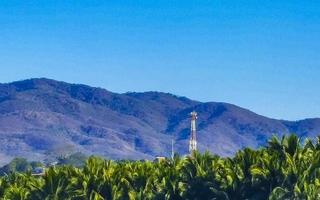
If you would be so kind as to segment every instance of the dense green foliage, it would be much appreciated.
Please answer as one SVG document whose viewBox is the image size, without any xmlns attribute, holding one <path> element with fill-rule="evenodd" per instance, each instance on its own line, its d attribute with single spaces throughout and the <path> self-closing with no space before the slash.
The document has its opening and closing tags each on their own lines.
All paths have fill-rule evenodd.
<svg viewBox="0 0 320 200">
<path fill-rule="evenodd" d="M 34 162 L 29 162 L 24 158 L 15 158 L 9 163 L 1 168 L 0 169 L 0 174 L 1 176 L 15 172 L 25 172 L 32 171 L 37 168 L 43 166 L 41 162 L 37 162 L 33 161 Z"/>
<path fill-rule="evenodd" d="M 57 165 L 71 165 L 77 167 L 82 167 L 85 163 L 88 157 L 80 152 L 79 152 L 72 154 L 68 156 L 61 156 L 57 158 Z"/>
<path fill-rule="evenodd" d="M 258 150 L 245 149 L 239 152 L 232 158 L 223 158 L 206 153 L 202 154 L 195 152 L 191 157 L 182 157 L 176 156 L 172 159 L 168 159 L 157 162 L 145 161 L 130 162 L 126 161 L 117 162 L 94 157 L 89 158 L 83 168 L 67 166 L 52 167 L 46 170 L 45 176 L 35 177 L 28 174 L 22 174 L 14 173 L 0 178 L 0 197 L 4 199 L 20 200 L 29 199 L 36 200 L 55 199 L 72 199 L 79 200 L 86 199 L 95 200 L 110 199 L 123 200 L 130 199 L 134 200 L 147 199 L 166 199 L 177 200 L 188 199 L 193 200 L 222 199 L 238 200 L 245 199 L 258 200 L 268 199 L 272 200 L 291 199 L 301 199 L 312 200 L 320 199 L 320 140 L 313 142 L 306 140 L 304 145 L 301 145 L 299 139 L 294 135 L 280 139 L 272 138 L 266 147 Z"/>
<path fill-rule="evenodd" d="M 14 158 L 11 162 L 0 168 L 0 176 L 3 176 L 8 174 L 17 172 L 24 173 L 30 172 L 31 173 L 37 173 L 38 170 L 43 168 L 45 164 L 46 165 L 49 166 L 53 164 L 61 166 L 62 165 L 71 165 L 77 167 L 82 167 L 85 163 L 88 157 L 83 154 L 79 152 L 66 156 L 59 156 L 56 160 L 43 164 L 40 162 L 32 161 L 30 162 L 26 160 L 28 159 L 22 158 Z"/>
</svg>

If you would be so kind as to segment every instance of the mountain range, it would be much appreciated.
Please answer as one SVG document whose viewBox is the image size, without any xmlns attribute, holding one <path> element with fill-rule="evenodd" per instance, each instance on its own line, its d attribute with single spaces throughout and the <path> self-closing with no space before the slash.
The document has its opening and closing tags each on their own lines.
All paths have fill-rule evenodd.
<svg viewBox="0 0 320 200">
<path fill-rule="evenodd" d="M 295 133 L 302 137 L 316 137 L 320 132 L 320 119 L 318 118 L 295 121 L 277 120 L 262 116 L 243 108 L 231 104 L 219 102 L 201 102 L 161 92 L 126 93 L 120 94 L 103 89 L 79 84 L 73 84 L 42 78 L 0 84 L 0 164 L 6 163 L 15 157 L 24 157 L 30 160 L 37 160 L 41 161 L 76 152 L 81 152 L 87 155 L 97 155 L 113 159 L 152 159 L 156 156 L 169 156 L 171 152 L 172 141 L 174 141 L 174 151 L 182 155 L 188 153 L 188 143 L 190 132 L 190 112 L 196 111 L 199 116 L 197 123 L 198 133 L 197 131 L 198 146 L 200 151 L 208 150 L 222 156 L 231 156 L 238 150 L 245 147 L 257 148 L 265 143 L 273 135 L 279 136 L 290 133 Z"/>
</svg>

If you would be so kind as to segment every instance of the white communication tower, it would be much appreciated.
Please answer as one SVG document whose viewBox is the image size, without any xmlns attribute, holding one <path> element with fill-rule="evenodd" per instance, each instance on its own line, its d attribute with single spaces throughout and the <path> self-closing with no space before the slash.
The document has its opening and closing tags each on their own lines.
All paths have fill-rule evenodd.
<svg viewBox="0 0 320 200">
<path fill-rule="evenodd" d="M 197 114 L 194 110 L 190 115 L 191 115 L 191 134 L 189 144 L 189 151 L 191 155 L 192 153 L 193 152 L 197 150 L 197 146 L 196 131 L 196 126 Z"/>
</svg>

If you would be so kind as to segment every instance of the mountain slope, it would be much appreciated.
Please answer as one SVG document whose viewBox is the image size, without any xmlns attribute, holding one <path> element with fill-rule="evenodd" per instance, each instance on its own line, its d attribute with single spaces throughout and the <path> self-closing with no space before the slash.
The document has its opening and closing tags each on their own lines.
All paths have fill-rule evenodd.
<svg viewBox="0 0 320 200">
<path fill-rule="evenodd" d="M 198 130 L 199 150 L 208 150 L 221 155 L 230 155 L 239 149 L 245 146 L 257 147 L 263 144 L 273 134 L 281 135 L 291 132 L 295 132 L 302 136 L 316 136 L 320 131 L 320 119 L 308 119 L 295 122 L 276 120 L 264 117 L 242 108 L 230 104 L 213 102 L 203 103 L 165 93 L 154 92 L 117 94 L 100 88 L 95 88 L 84 85 L 72 84 L 46 79 L 32 79 L 6 84 L 0 84 L 0 140 L 1 144 L 0 151 L 0 158 L 3 163 L 14 157 L 21 156 L 34 160 L 42 160 L 78 151 L 88 154 L 94 154 L 117 159 L 133 159 L 152 158 L 157 155 L 170 155 L 171 139 L 175 138 L 175 150 L 184 155 L 188 151 L 189 123 L 189 113 L 194 110 L 199 113 Z"/>
</svg>

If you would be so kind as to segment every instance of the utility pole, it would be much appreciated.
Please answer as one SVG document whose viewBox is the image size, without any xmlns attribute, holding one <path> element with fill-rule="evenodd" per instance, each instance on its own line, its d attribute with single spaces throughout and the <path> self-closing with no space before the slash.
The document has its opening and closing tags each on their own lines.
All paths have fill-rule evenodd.
<svg viewBox="0 0 320 200">
<path fill-rule="evenodd" d="M 171 143 L 171 157 L 173 161 L 174 158 L 174 141 L 172 138 Z"/>
</svg>

